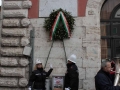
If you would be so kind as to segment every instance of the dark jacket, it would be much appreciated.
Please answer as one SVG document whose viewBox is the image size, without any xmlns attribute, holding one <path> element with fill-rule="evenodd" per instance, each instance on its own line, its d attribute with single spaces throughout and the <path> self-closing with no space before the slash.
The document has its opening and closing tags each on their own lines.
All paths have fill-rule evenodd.
<svg viewBox="0 0 120 90">
<path fill-rule="evenodd" d="M 73 63 L 71 65 L 67 66 L 67 71 L 65 75 L 64 87 L 66 88 L 70 87 L 71 89 L 69 90 L 78 90 L 79 82 L 79 74 L 77 66 Z"/>
<path fill-rule="evenodd" d="M 108 73 L 107 73 L 101 69 L 97 74 L 95 77 L 95 84 L 96 90 L 120 90 L 120 87 L 118 86 L 113 86 L 114 82 L 113 76 L 112 76 Z"/>
<path fill-rule="evenodd" d="M 31 87 L 33 85 L 33 88 L 36 89 L 41 89 L 45 90 L 45 83 L 46 77 L 48 77 L 51 73 L 53 69 L 51 69 L 47 72 L 46 72 L 43 70 L 35 70 L 33 71 L 31 76 L 30 77 L 28 85 L 28 87 Z M 34 83 L 35 84 L 33 84 L 33 83 Z"/>
</svg>

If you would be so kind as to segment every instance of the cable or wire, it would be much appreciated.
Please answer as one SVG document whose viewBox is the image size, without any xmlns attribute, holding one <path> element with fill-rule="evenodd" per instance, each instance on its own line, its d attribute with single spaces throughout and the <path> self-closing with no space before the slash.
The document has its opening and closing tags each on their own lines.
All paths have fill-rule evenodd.
<svg viewBox="0 0 120 90">
<path fill-rule="evenodd" d="M 51 47 L 49 51 L 47 59 L 45 63 L 44 70 L 46 68 L 46 64 L 47 64 L 50 53 L 53 46 L 54 41 L 53 39 Z"/>
<path fill-rule="evenodd" d="M 44 69 L 46 68 L 46 64 L 47 64 L 50 53 L 53 46 L 54 41 L 53 39 L 51 47 L 48 54 L 45 64 Z M 64 40 L 62 40 L 64 52 L 65 54 L 65 58 L 67 64 L 67 59 L 65 47 L 64 42 Z"/>
<path fill-rule="evenodd" d="M 64 39 L 63 41 L 62 39 L 63 45 L 65 56 L 66 63 L 67 63 L 67 59 L 65 47 L 64 43 Z"/>
</svg>

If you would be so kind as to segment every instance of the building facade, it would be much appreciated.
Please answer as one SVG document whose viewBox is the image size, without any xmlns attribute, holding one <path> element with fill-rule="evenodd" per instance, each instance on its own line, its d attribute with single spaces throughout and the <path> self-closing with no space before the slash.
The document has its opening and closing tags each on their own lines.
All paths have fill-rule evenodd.
<svg viewBox="0 0 120 90">
<path fill-rule="evenodd" d="M 47 63 L 46 62 L 52 43 L 52 42 L 49 38 L 49 32 L 46 31 L 44 27 L 44 22 L 46 18 L 48 18 L 51 11 L 57 9 L 61 8 L 70 12 L 73 17 L 74 17 L 75 21 L 74 31 L 73 32 L 70 39 L 65 39 L 64 44 L 67 58 L 72 54 L 76 54 L 77 58 L 77 64 L 79 71 L 79 90 L 95 90 L 94 77 L 100 68 L 101 62 L 102 59 L 111 58 L 111 59 L 119 55 L 119 33 L 118 28 L 119 30 L 120 6 L 120 0 L 3 0 L 2 8 L 1 10 L 2 18 L 1 16 L 2 21 L 1 34 L 1 47 L 0 54 L 1 52 L 0 65 L 0 90 L 25 90 L 28 82 L 29 75 L 31 71 L 34 66 L 35 59 L 40 59 L 45 67 L 45 63 L 46 65 L 45 69 L 48 70 L 51 63 L 54 69 L 51 76 L 56 74 L 59 75 L 63 75 L 66 71 L 66 62 L 63 44 L 61 41 L 55 41 L 51 50 Z M 32 46 L 32 51 L 30 56 L 25 55 L 23 52 L 27 46 Z M 35 31 L 32 34 L 31 31 Z"/>
</svg>

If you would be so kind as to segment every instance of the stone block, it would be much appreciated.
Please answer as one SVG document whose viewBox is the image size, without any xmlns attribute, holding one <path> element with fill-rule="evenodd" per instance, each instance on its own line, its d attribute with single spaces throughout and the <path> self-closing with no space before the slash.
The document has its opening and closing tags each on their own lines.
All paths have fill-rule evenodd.
<svg viewBox="0 0 120 90">
<path fill-rule="evenodd" d="M 83 20 L 83 26 L 88 26 L 86 27 L 90 26 L 99 27 L 100 23 L 100 21 L 98 17 L 96 16 L 88 16 L 90 17 L 85 17 L 81 20 Z"/>
<path fill-rule="evenodd" d="M 89 26 L 90 27 L 86 27 L 86 40 L 94 41 L 97 40 L 95 41 L 100 41 L 101 38 L 99 37 L 101 36 L 100 29 L 99 27 Z"/>
<path fill-rule="evenodd" d="M 83 26 L 83 19 L 82 21 L 83 17 L 78 17 L 73 19 L 75 19 L 75 26 L 79 27 L 82 26 Z"/>
<path fill-rule="evenodd" d="M 21 40 L 21 46 L 25 46 L 29 44 L 30 42 L 28 38 L 24 37 L 22 37 Z"/>
<path fill-rule="evenodd" d="M 1 48 L 1 55 L 6 56 L 23 56 L 23 48 L 11 48 L 7 47 L 5 48 Z"/>
<path fill-rule="evenodd" d="M 4 1 L 4 9 L 19 9 L 26 8 L 27 9 L 31 7 L 32 6 L 32 2 L 31 1 L 19 0 L 15 0 L 17 1 L 13 0 L 15 1 L 10 0 L 12 1 Z"/>
<path fill-rule="evenodd" d="M 46 46 L 50 47 L 52 45 L 52 41 L 47 41 L 47 38 L 35 38 L 34 45 L 39 47 L 40 46 Z M 53 45 L 55 45 L 56 42 L 55 41 Z M 58 41 L 58 43 L 59 43 L 59 42 Z"/>
<path fill-rule="evenodd" d="M 96 40 L 98 41 L 91 41 L 84 39 L 83 39 L 82 43 L 83 45 L 81 46 L 86 47 L 100 47 L 100 41 Z"/>
<path fill-rule="evenodd" d="M 94 11 L 93 10 L 89 10 L 88 13 L 88 15 L 94 15 Z"/>
<path fill-rule="evenodd" d="M 79 79 L 85 79 L 85 68 L 78 68 L 79 75 Z"/>
<path fill-rule="evenodd" d="M 9 17 L 13 18 L 11 17 L 18 18 L 23 18 L 28 17 L 28 10 L 21 9 L 23 10 L 19 9 L 17 10 L 4 10 L 3 12 L 3 16 L 7 18 L 11 18 Z"/>
<path fill-rule="evenodd" d="M 24 27 L 28 27 L 30 23 L 30 20 L 26 18 L 25 18 L 21 20 L 21 25 Z"/>
<path fill-rule="evenodd" d="M 82 26 L 75 26 L 73 31 L 71 35 L 71 36 L 70 40 L 72 38 L 81 39 L 86 37 L 86 27 Z"/>
<path fill-rule="evenodd" d="M 72 38 L 64 40 L 64 43 L 65 47 L 78 47 L 82 46 L 82 39 L 76 38 Z"/>
<path fill-rule="evenodd" d="M 58 47 L 63 48 L 63 42 L 60 40 L 55 41 L 54 42 L 52 41 L 47 41 L 50 42 L 51 42 L 51 46 L 50 44 L 51 47 L 52 43 L 53 42 L 53 48 L 54 47 Z M 64 43 L 65 45 L 65 41 L 64 39 Z M 49 45 L 49 44 L 48 43 L 48 45 Z"/>
<path fill-rule="evenodd" d="M 86 79 L 92 79 L 94 76 L 95 78 L 95 76 L 99 70 L 99 68 L 86 68 Z"/>
<path fill-rule="evenodd" d="M 0 68 L 0 75 L 3 76 L 11 76 L 24 77 L 25 75 L 25 68 Z"/>
<path fill-rule="evenodd" d="M 100 41 L 101 37 L 100 39 L 100 28 L 99 27 L 95 27 L 89 26 L 90 27 L 86 27 L 86 40 L 95 41 Z"/>
<path fill-rule="evenodd" d="M 19 86 L 22 87 L 26 87 L 28 83 L 28 80 L 25 78 L 20 78 L 19 81 Z"/>
<path fill-rule="evenodd" d="M 91 57 L 100 58 L 101 56 L 101 50 L 100 52 L 101 48 L 99 47 L 95 47 L 91 46 L 93 47 L 86 47 L 86 49 L 87 57 Z"/>
<path fill-rule="evenodd" d="M 1 57 L 0 61 L 0 65 L 3 66 L 17 66 L 18 65 L 18 61 L 17 58 L 5 57 Z"/>
<path fill-rule="evenodd" d="M 56 58 L 49 58 L 47 63 L 46 68 L 50 68 L 50 64 L 52 64 L 54 68 L 58 68 L 56 67 L 61 68 L 66 68 L 66 62 L 65 58 L 56 59 L 58 58 L 54 59 Z M 47 58 L 39 58 L 43 64 L 44 66 Z M 37 59 L 37 58 L 36 57 L 36 59 Z"/>
<path fill-rule="evenodd" d="M 7 36 L 26 36 L 27 31 L 26 33 L 27 29 L 25 28 L 6 28 L 2 29 L 2 35 Z"/>
<path fill-rule="evenodd" d="M 86 53 L 86 51 L 82 46 L 76 47 L 72 46 L 74 47 L 65 47 L 66 55 L 68 57 L 70 57 L 71 54 L 75 54 L 77 56 L 77 60 L 78 58 L 81 59 L 84 57 L 85 57 Z"/>
<path fill-rule="evenodd" d="M 18 79 L 16 78 L 10 78 L 0 77 L 0 86 L 4 87 L 2 86 L 9 87 L 17 87 L 18 85 Z M 1 88 L 1 90 L 2 90 L 2 89 Z M 4 90 L 5 90 L 5 89 L 4 88 Z"/>
<path fill-rule="evenodd" d="M 19 27 L 20 25 L 20 20 L 18 19 L 4 19 L 3 22 L 3 26 L 6 27 Z"/>
<path fill-rule="evenodd" d="M 4 1 L 4 9 L 21 9 L 22 7 L 22 1 L 16 1 L 18 0 L 14 1 Z"/>
<path fill-rule="evenodd" d="M 25 0 L 14 0 L 15 1 L 27 1 Z M 3 1 L 9 1 L 7 0 L 5 0 Z M 10 1 L 14 1 L 13 0 L 9 0 Z"/>
<path fill-rule="evenodd" d="M 0 20 L 0 29 L 2 26 L 2 20 Z M 1 14 L 0 12 L 0 16 L 1 18 Z"/>
<path fill-rule="evenodd" d="M 28 59 L 24 58 L 21 58 L 19 61 L 20 66 L 27 66 L 29 63 Z"/>
<path fill-rule="evenodd" d="M 79 68 L 83 67 L 83 58 L 81 57 L 77 57 L 76 62 L 77 67 Z"/>
<path fill-rule="evenodd" d="M 86 34 L 96 34 L 100 35 L 101 34 L 100 31 L 100 27 L 99 27 L 90 26 L 86 27 Z"/>
<path fill-rule="evenodd" d="M 79 89 L 82 89 L 83 87 L 83 80 L 81 79 L 79 79 Z"/>
<path fill-rule="evenodd" d="M 87 34 L 85 39 L 91 41 L 100 41 L 100 35 L 96 34 Z"/>
<path fill-rule="evenodd" d="M 99 68 L 101 65 L 101 59 L 97 58 L 91 58 L 87 59 L 83 59 L 83 67 L 92 68 Z"/>
<path fill-rule="evenodd" d="M 48 41 L 50 37 L 49 35 L 49 31 L 46 31 L 45 28 L 41 27 L 36 27 L 35 30 L 35 38 L 40 38 L 46 40 L 44 41 Z"/>
<path fill-rule="evenodd" d="M 100 0 L 89 0 L 87 4 L 88 9 L 89 8 L 93 8 L 97 9 L 100 3 Z"/>
<path fill-rule="evenodd" d="M 33 26 L 37 28 L 38 27 L 43 27 L 45 19 L 46 18 L 39 18 L 35 19 L 30 19 L 30 23 L 31 22 Z"/>
<path fill-rule="evenodd" d="M 31 8 L 32 4 L 32 2 L 30 1 L 23 1 L 23 8 Z"/>
<path fill-rule="evenodd" d="M 32 30 L 34 30 L 33 26 L 31 25 L 29 25 L 28 29 L 27 27 L 27 32 L 25 37 L 29 38 L 31 34 L 29 33 L 32 32 Z"/>
<path fill-rule="evenodd" d="M 86 90 L 95 90 L 95 87 L 94 76 L 93 79 L 89 79 L 83 80 L 83 89 Z"/>
<path fill-rule="evenodd" d="M 2 38 L 1 40 L 1 44 L 4 46 L 20 46 L 20 38 Z"/>
<path fill-rule="evenodd" d="M 100 11 L 100 7 L 98 8 L 87 8 L 86 11 L 86 17 L 93 16 L 99 16 L 100 14 L 99 9 Z"/>
<path fill-rule="evenodd" d="M 15 88 L 5 87 L 0 87 L 0 90 L 29 90 L 26 88 L 27 89 L 23 88 L 19 88 L 15 87 L 17 88 L 13 87 Z"/>
<path fill-rule="evenodd" d="M 64 51 L 62 47 L 53 47 L 50 54 L 50 58 L 61 58 L 65 57 Z M 50 47 L 35 47 L 35 57 L 47 57 L 50 49 Z"/>
</svg>

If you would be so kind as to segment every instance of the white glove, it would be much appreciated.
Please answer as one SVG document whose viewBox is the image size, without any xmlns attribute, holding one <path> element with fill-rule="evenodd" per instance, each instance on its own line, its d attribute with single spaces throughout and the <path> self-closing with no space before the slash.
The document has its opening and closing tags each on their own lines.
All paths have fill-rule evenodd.
<svg viewBox="0 0 120 90">
<path fill-rule="evenodd" d="M 71 90 L 69 88 L 65 88 L 65 90 Z"/>
<path fill-rule="evenodd" d="M 50 64 L 50 68 L 53 68 L 52 64 Z"/>
<path fill-rule="evenodd" d="M 28 88 L 28 90 L 31 90 L 31 88 Z"/>
</svg>

